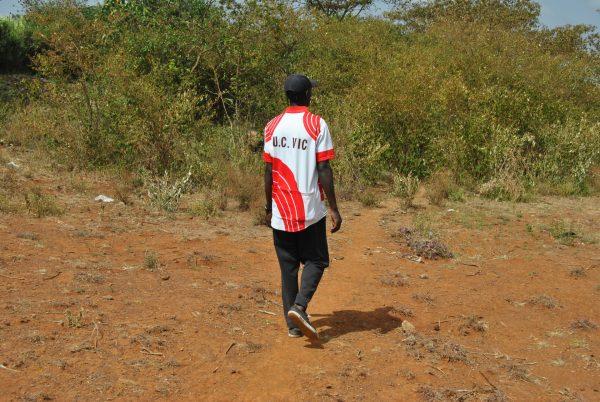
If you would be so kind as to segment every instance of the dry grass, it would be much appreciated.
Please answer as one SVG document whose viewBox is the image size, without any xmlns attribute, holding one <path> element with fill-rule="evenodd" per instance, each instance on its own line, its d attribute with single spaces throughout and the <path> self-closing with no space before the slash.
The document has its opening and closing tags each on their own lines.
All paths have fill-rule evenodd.
<svg viewBox="0 0 600 402">
<path fill-rule="evenodd" d="M 548 295 L 539 295 L 531 298 L 529 301 L 530 304 L 544 307 L 548 309 L 550 309 L 558 307 L 558 302 L 552 297 Z"/>
<path fill-rule="evenodd" d="M 393 195 L 402 198 L 404 201 L 404 206 L 407 207 L 411 206 L 413 198 L 416 194 L 419 187 L 420 182 L 418 178 L 410 174 L 406 176 L 400 175 L 396 175 L 393 177 L 392 190 Z"/>
<path fill-rule="evenodd" d="M 365 207 L 368 208 L 374 208 L 379 207 L 381 203 L 381 199 L 379 195 L 372 189 L 365 189 L 357 194 L 358 201 Z"/>
<path fill-rule="evenodd" d="M 509 375 L 511 379 L 533 383 L 538 384 L 540 383 L 539 379 L 532 375 L 529 369 L 526 365 L 514 362 L 509 362 L 503 366 Z"/>
<path fill-rule="evenodd" d="M 40 188 L 36 187 L 24 194 L 26 207 L 29 212 L 38 218 L 49 216 L 63 215 L 64 211 L 57 203 L 55 197 L 44 194 Z"/>
<path fill-rule="evenodd" d="M 593 322 L 586 318 L 582 318 L 584 319 L 579 319 L 572 322 L 570 327 L 575 330 L 594 330 L 598 328 L 598 325 L 594 322 Z"/>
<path fill-rule="evenodd" d="M 483 317 L 472 315 L 473 316 L 463 317 L 462 322 L 459 327 L 459 332 L 464 336 L 468 335 L 472 332 L 484 333 L 489 329 L 489 325 L 483 318 Z"/>
<path fill-rule="evenodd" d="M 147 270 L 153 271 L 159 268 L 160 264 L 159 260 L 158 255 L 156 252 L 152 251 L 146 251 L 144 257 L 144 268 L 149 269 Z"/>
<path fill-rule="evenodd" d="M 453 258 L 453 254 L 446 245 L 439 240 L 431 231 L 425 234 L 414 229 L 410 229 L 405 227 L 399 230 L 399 234 L 404 240 L 408 247 L 415 252 L 416 255 L 425 258 L 434 260 L 441 259 Z"/>
<path fill-rule="evenodd" d="M 435 360 L 443 359 L 451 363 L 456 362 L 461 362 L 467 364 L 471 364 L 471 360 L 466 349 L 460 345 L 451 341 L 433 337 L 428 337 L 422 334 L 416 332 L 407 335 L 402 341 L 409 356 L 417 360 L 421 360 L 427 356 Z"/>
<path fill-rule="evenodd" d="M 403 306 L 393 306 L 391 312 L 405 317 L 414 317 L 414 311 L 410 308 Z"/>
<path fill-rule="evenodd" d="M 223 191 L 215 190 L 211 190 L 204 195 L 204 197 L 195 202 L 189 210 L 190 214 L 206 219 L 216 216 L 227 208 L 227 199 L 226 195 Z"/>
<path fill-rule="evenodd" d="M 570 276 L 577 279 L 582 278 L 587 276 L 585 269 L 581 268 L 574 268 L 576 269 L 572 269 L 569 273 L 569 277 Z"/>
<path fill-rule="evenodd" d="M 427 197 L 431 203 L 438 206 L 442 206 L 449 197 L 451 193 L 455 192 L 457 187 L 453 174 L 450 171 L 444 170 L 435 173 L 430 177 L 426 185 Z"/>
<path fill-rule="evenodd" d="M 408 286 L 409 284 L 408 278 L 399 272 L 389 273 L 382 277 L 380 281 L 383 285 L 393 287 L 401 287 Z"/>
</svg>

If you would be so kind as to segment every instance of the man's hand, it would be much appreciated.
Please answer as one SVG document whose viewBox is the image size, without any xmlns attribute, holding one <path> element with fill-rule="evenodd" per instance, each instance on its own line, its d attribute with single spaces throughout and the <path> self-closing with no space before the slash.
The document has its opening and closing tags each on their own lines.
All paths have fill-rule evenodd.
<svg viewBox="0 0 600 402">
<path fill-rule="evenodd" d="M 335 233 L 336 232 L 341 228 L 342 222 L 342 218 L 338 210 L 336 209 L 331 209 L 330 212 L 332 223 L 331 233 Z"/>
</svg>

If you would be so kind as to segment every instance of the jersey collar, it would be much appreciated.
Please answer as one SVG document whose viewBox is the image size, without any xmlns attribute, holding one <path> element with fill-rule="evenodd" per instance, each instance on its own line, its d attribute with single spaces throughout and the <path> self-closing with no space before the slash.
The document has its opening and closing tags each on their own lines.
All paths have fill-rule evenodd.
<svg viewBox="0 0 600 402">
<path fill-rule="evenodd" d="M 309 111 L 307 106 L 290 106 L 285 109 L 285 113 L 301 113 Z"/>
</svg>

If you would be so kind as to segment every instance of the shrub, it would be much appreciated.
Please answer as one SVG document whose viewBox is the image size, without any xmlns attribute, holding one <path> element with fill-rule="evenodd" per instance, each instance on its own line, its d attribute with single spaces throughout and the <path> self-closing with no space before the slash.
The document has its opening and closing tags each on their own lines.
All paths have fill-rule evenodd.
<svg viewBox="0 0 600 402">
<path fill-rule="evenodd" d="M 393 185 L 392 192 L 395 196 L 410 200 L 414 197 L 418 189 L 420 182 L 418 178 L 409 173 L 408 175 L 397 174 L 393 176 Z"/>
<path fill-rule="evenodd" d="M 381 200 L 380 196 L 372 189 L 365 189 L 361 191 L 355 196 L 359 199 L 358 200 L 364 207 L 371 208 L 375 208 L 380 206 Z"/>
<path fill-rule="evenodd" d="M 188 188 L 191 176 L 191 172 L 180 178 L 173 178 L 166 171 L 162 177 L 148 178 L 147 188 L 148 196 L 152 205 L 168 212 L 173 212 L 177 210 L 181 197 Z"/>
<path fill-rule="evenodd" d="M 190 212 L 192 215 L 201 217 L 205 219 L 215 216 L 226 209 L 227 205 L 227 198 L 224 192 L 217 189 L 206 192 L 204 197 L 199 200 L 190 208 Z"/>
<path fill-rule="evenodd" d="M 571 183 L 559 192 L 588 195 L 598 188 L 596 170 L 600 164 L 600 92 L 594 36 L 589 28 L 578 26 L 549 29 L 539 28 L 537 6 L 532 1 L 460 1 L 400 2 L 388 18 L 332 18 L 280 1 L 212 3 L 201 0 L 107 1 L 98 6 L 86 6 L 71 0 L 31 2 L 24 20 L 37 47 L 32 66 L 40 78 L 29 83 L 28 99 L 15 114 L 0 111 L 7 118 L 0 135 L 17 144 L 43 147 L 68 167 L 98 168 L 113 165 L 136 172 L 142 169 L 155 176 L 167 171 L 176 177 L 192 171 L 193 185 L 222 188 L 246 209 L 256 196 L 251 186 L 239 186 L 260 173 L 259 139 L 248 140 L 247 132 L 261 128 L 286 105 L 280 85 L 288 71 L 303 71 L 321 82 L 313 100 L 313 109 L 327 119 L 337 148 L 335 170 L 341 192 L 347 194 L 383 181 L 391 173 L 431 182 L 434 203 L 461 198 L 460 187 L 479 188 L 482 195 L 501 200 L 523 200 L 542 183 L 550 190 Z M 410 194 L 415 183 L 397 183 L 393 192 Z M 452 172 L 452 185 L 445 183 L 440 171 Z M 222 172 L 235 172 L 241 179 L 236 182 Z"/>
<path fill-rule="evenodd" d="M 0 73 L 13 72 L 24 72 L 28 71 L 29 63 L 33 52 L 32 33 L 32 28 L 26 19 L 22 17 L 0 17 Z"/>
<path fill-rule="evenodd" d="M 42 193 L 41 188 L 36 187 L 24 194 L 27 210 L 38 218 L 49 216 L 61 215 L 64 211 L 57 204 L 54 197 Z"/>
</svg>

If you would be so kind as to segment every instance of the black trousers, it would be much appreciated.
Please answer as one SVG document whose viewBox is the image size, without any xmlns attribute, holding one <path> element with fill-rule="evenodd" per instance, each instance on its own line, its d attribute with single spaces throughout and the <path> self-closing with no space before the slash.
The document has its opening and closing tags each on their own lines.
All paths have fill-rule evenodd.
<svg viewBox="0 0 600 402">
<path fill-rule="evenodd" d="M 282 285 L 282 295 L 284 315 L 289 329 L 295 326 L 287 317 L 288 311 L 295 303 L 306 308 L 312 298 L 323 275 L 324 271 L 329 265 L 329 258 L 326 234 L 326 217 L 318 222 L 299 232 L 287 232 L 273 229 L 274 244 L 281 271 Z M 299 266 L 302 262 L 304 267 L 302 273 L 300 287 L 298 281 Z"/>
</svg>

